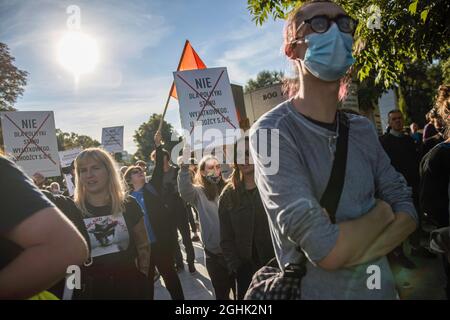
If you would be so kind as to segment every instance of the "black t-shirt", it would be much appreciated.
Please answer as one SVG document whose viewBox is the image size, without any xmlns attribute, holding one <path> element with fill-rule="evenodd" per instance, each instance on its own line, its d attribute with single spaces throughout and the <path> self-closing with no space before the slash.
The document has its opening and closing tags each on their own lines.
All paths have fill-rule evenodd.
<svg viewBox="0 0 450 320">
<path fill-rule="evenodd" d="M 140 206 L 133 197 L 128 196 L 125 201 L 125 211 L 120 215 L 112 216 L 110 205 L 98 207 L 85 203 L 90 216 L 84 216 L 70 197 L 47 195 L 74 224 L 88 243 L 91 259 L 81 266 L 81 274 L 82 290 L 74 290 L 73 299 L 141 299 L 145 291 L 143 287 L 146 283 L 145 277 L 137 269 L 135 261 L 137 257 L 137 251 L 133 235 L 133 229 L 143 216 Z M 62 298 L 65 282 L 61 282 L 50 290 L 58 296 Z"/>
<path fill-rule="evenodd" d="M 417 146 L 412 137 L 408 135 L 395 136 L 390 133 L 388 133 L 380 137 L 380 143 L 390 159 L 393 167 L 404 176 L 409 186 L 413 187 L 414 196 L 417 194 L 419 185 L 419 170 L 420 154 Z"/>
<path fill-rule="evenodd" d="M 54 206 L 38 189 L 29 177 L 28 177 L 10 161 L 0 156 L 0 248 L 0 270 L 4 267 L 16 257 L 22 250 L 19 246 L 4 238 L 4 234 L 20 224 L 24 220 L 42 209 Z"/>
<path fill-rule="evenodd" d="M 333 123 L 327 123 L 316 120 L 309 117 L 303 114 L 302 115 L 304 118 L 312 123 L 328 130 L 331 131 L 335 132 L 337 128 L 337 123 L 336 119 Z"/>
<path fill-rule="evenodd" d="M 93 266 L 110 268 L 115 268 L 119 266 L 125 266 L 134 265 L 134 260 L 137 255 L 136 247 L 133 238 L 133 229 L 143 216 L 142 211 L 140 207 L 134 198 L 128 197 L 125 204 L 125 210 L 122 215 L 114 216 L 111 213 L 111 206 L 94 207 L 88 203 L 86 205 L 87 209 L 91 216 L 87 217 L 83 217 L 83 223 L 82 227 L 87 233 L 89 237 L 87 240 L 90 246 L 90 252 L 94 262 Z"/>
<path fill-rule="evenodd" d="M 435 147 L 422 159 L 421 166 L 421 184 L 420 199 L 422 210 L 428 214 L 439 227 L 444 227 L 449 225 L 449 219 L 450 211 L 449 204 L 450 182 L 450 143 L 441 143 Z"/>
</svg>

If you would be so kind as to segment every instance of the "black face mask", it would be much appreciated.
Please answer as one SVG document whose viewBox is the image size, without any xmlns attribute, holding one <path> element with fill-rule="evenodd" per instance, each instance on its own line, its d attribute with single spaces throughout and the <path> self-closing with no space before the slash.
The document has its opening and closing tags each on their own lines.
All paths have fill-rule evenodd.
<svg viewBox="0 0 450 320">
<path fill-rule="evenodd" d="M 221 178 L 220 174 L 219 176 L 211 175 L 206 175 L 208 176 L 204 176 L 207 181 L 213 184 L 218 184 L 220 182 Z"/>
</svg>

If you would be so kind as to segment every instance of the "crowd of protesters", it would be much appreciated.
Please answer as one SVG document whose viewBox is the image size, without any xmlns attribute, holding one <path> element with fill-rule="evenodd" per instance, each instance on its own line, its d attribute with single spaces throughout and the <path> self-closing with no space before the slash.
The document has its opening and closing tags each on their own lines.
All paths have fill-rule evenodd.
<svg viewBox="0 0 450 320">
<path fill-rule="evenodd" d="M 256 273 L 271 260 L 283 271 L 291 264 L 303 263 L 306 271 L 301 283 L 301 299 L 398 299 L 398 292 L 391 265 L 397 263 L 406 268 L 417 268 L 405 252 L 404 243 L 409 242 L 412 255 L 433 259 L 439 258 L 447 275 L 446 293 L 449 298 L 450 134 L 450 96 L 448 84 L 439 87 L 435 105 L 427 116 L 428 122 L 422 132 L 414 122 L 406 133 L 403 114 L 397 109 L 388 114 L 388 132 L 379 138 L 372 123 L 367 118 L 336 109 L 346 85 L 346 75 L 354 61 L 351 51 L 355 24 L 342 8 L 328 1 L 309 2 L 294 11 L 287 20 L 284 41 L 285 55 L 294 62 L 298 77 L 288 100 L 261 117 L 253 126 L 249 137 L 242 137 L 244 149 L 235 148 L 232 171 L 225 174 L 224 166 L 216 156 L 209 154 L 200 159 L 179 157 L 176 164 L 163 147 L 160 131 L 154 137 L 156 148 L 151 159 L 155 165 L 151 176 L 147 176 L 147 162 L 139 161 L 132 166 L 119 168 L 111 155 L 99 148 L 90 148 L 81 152 L 73 163 L 75 190 L 73 198 L 63 194 L 58 184 L 52 183 L 46 191 L 43 175 L 36 173 L 33 177 L 34 182 L 5 157 L 0 157 L 0 193 L 2 208 L 0 219 L 0 298 L 134 299 L 154 299 L 155 272 L 160 274 L 173 300 L 185 299 L 179 276 L 185 267 L 178 237 L 180 232 L 190 274 L 196 274 L 194 242 L 201 241 L 205 258 L 204 262 L 217 299 L 243 299 Z M 276 138 L 279 157 L 277 174 L 268 172 L 266 150 L 270 150 L 273 139 L 260 140 L 262 131 Z M 68 265 L 78 265 L 81 270 L 81 288 L 68 290 L 64 276 Z M 379 291 L 367 288 L 367 267 L 377 264 L 381 273 Z M 335 202 L 329 200 L 332 193 L 339 194 Z"/>
</svg>

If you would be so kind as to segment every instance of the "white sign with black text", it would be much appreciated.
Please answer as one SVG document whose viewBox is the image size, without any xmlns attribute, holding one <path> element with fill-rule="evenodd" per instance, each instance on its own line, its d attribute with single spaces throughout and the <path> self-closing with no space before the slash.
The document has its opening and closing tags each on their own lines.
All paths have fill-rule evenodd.
<svg viewBox="0 0 450 320">
<path fill-rule="evenodd" d="M 105 150 L 109 152 L 114 153 L 122 152 L 123 150 L 123 142 L 124 126 L 119 126 L 115 127 L 111 127 L 103 128 L 102 131 L 102 145 Z"/>
<path fill-rule="evenodd" d="M 45 177 L 49 177 L 60 176 L 60 167 L 56 135 L 54 115 L 52 111 L 28 111 L 22 112 L 12 111 L 10 112 L 0 112 L 3 136 L 6 154 L 24 171 L 31 176 L 35 173 L 39 172 Z"/>
<path fill-rule="evenodd" d="M 174 72 L 174 78 L 177 91 L 179 104 L 181 123 L 182 128 L 190 135 L 188 142 L 195 149 L 218 146 L 231 143 L 234 143 L 235 139 L 239 138 L 239 123 L 231 88 L 226 68 L 214 68 Z"/>
</svg>

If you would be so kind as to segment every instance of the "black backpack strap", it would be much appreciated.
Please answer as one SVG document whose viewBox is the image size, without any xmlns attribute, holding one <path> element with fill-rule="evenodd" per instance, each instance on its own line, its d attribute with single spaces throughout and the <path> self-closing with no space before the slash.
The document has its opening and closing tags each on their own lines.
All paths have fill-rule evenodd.
<svg viewBox="0 0 450 320">
<path fill-rule="evenodd" d="M 343 189 L 345 178 L 348 146 L 349 126 L 348 118 L 344 112 L 338 112 L 338 125 L 339 125 L 337 142 L 335 155 L 331 173 L 327 186 L 321 198 L 320 203 L 322 207 L 326 209 L 333 224 L 337 221 L 335 217 L 336 212 Z"/>
</svg>

